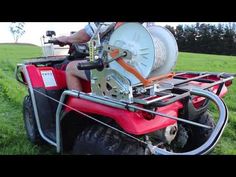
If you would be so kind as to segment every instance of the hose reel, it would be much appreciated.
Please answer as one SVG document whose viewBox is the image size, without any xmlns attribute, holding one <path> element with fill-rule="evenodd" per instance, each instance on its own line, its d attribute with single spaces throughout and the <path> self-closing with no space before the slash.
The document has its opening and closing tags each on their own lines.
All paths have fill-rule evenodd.
<svg viewBox="0 0 236 177">
<path fill-rule="evenodd" d="M 109 45 L 115 46 L 129 51 L 133 54 L 131 59 L 124 59 L 126 63 L 137 70 L 143 77 L 147 79 L 151 77 L 160 76 L 168 73 L 172 70 L 176 63 L 178 55 L 178 49 L 176 41 L 174 37 L 171 32 L 165 28 L 160 26 L 153 25 L 145 27 L 139 23 L 124 23 L 112 33 L 109 41 Z M 129 79 L 132 85 L 140 83 L 140 80 L 121 66 L 118 62 L 110 62 L 110 68 L 115 70 L 125 77 Z"/>
</svg>

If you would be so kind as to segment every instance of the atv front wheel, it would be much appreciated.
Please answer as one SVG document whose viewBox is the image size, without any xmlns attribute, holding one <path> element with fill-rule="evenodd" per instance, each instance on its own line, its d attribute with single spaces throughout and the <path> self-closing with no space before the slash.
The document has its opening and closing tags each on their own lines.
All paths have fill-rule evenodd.
<svg viewBox="0 0 236 177">
<path fill-rule="evenodd" d="M 205 112 L 198 118 L 197 122 L 201 124 L 207 125 L 208 126 L 213 127 L 212 129 L 208 129 L 200 127 L 192 126 L 191 126 L 189 134 L 189 139 L 186 146 L 186 149 L 190 150 L 195 149 L 199 147 L 208 140 L 212 133 L 214 129 L 215 125 L 215 123 L 213 117 L 209 112 Z"/>
<path fill-rule="evenodd" d="M 144 146 L 135 140 L 132 139 L 110 128 L 106 127 L 102 125 L 98 125 L 96 124 L 83 130 L 81 134 L 79 134 L 75 142 L 73 150 L 73 154 L 90 155 L 144 155 L 145 151 Z"/>
<path fill-rule="evenodd" d="M 33 142 L 31 143 L 35 144 L 39 145 L 44 143 L 44 141 L 41 137 L 38 130 L 37 126 L 34 112 L 31 98 L 28 94 L 27 96 L 25 96 L 23 104 L 23 115 L 24 123 L 26 131 L 27 136 L 30 142 Z"/>
</svg>

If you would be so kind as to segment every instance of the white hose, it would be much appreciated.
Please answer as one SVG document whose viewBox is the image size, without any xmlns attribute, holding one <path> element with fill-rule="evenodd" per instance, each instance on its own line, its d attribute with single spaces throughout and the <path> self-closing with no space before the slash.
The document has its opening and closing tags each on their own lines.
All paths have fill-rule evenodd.
<svg viewBox="0 0 236 177">
<path fill-rule="evenodd" d="M 177 43 L 174 36 L 173 35 L 169 30 L 163 27 L 159 26 L 148 26 L 146 27 L 149 33 L 151 34 L 154 45 L 155 51 L 155 63 L 153 64 L 152 71 L 149 75 L 148 77 L 158 76 L 161 75 L 169 73 L 173 69 L 176 64 L 178 56 L 178 48 Z"/>
<path fill-rule="evenodd" d="M 153 40 L 155 48 L 155 62 L 153 66 L 152 71 L 153 71 L 159 68 L 163 65 L 166 60 L 167 55 L 166 54 L 166 49 L 164 44 L 161 40 L 157 38 L 153 38 Z"/>
</svg>

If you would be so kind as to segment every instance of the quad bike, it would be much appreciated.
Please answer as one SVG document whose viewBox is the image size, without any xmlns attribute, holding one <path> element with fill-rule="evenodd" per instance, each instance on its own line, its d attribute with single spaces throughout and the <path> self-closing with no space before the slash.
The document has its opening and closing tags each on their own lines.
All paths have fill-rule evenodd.
<svg viewBox="0 0 236 177">
<path fill-rule="evenodd" d="M 91 40 L 85 44 L 70 44 L 69 55 L 41 57 L 24 61 L 24 63 L 16 65 L 16 79 L 27 87 L 29 94 L 24 98 L 23 107 L 24 122 L 28 138 L 34 144 L 48 143 L 56 147 L 58 153 L 93 154 L 143 155 L 147 154 L 164 155 L 188 155 L 207 154 L 214 148 L 221 136 L 228 120 L 228 111 L 227 107 L 221 98 L 227 93 L 227 87 L 231 85 L 235 75 L 227 73 L 193 72 L 189 71 L 179 72 L 171 72 L 176 63 L 178 55 L 178 49 L 176 41 L 172 34 L 165 28 L 151 24 L 125 23 L 117 28 L 110 28 L 102 34 L 106 40 L 102 40 L 99 31 L 102 25 L 107 25 L 101 23 Z M 84 59 L 88 61 L 77 65 L 78 69 L 83 70 L 87 69 L 91 70 L 91 81 L 82 80 L 83 91 L 68 90 L 66 83 L 65 69 L 69 61 Z M 218 116 L 213 117 L 209 110 L 213 102 L 217 106 Z M 61 44 L 56 40 L 47 41 L 55 45 Z"/>
</svg>

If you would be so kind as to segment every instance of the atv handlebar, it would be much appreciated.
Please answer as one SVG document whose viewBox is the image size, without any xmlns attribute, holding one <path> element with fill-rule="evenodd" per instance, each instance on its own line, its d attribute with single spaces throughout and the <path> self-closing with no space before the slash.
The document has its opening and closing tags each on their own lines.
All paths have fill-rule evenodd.
<svg viewBox="0 0 236 177">
<path fill-rule="evenodd" d="M 52 44 L 61 46 L 70 45 L 72 44 L 70 43 L 65 43 L 60 41 L 56 39 L 49 39 L 51 40 L 47 40 L 49 41 L 44 43 L 47 44 Z"/>
</svg>

